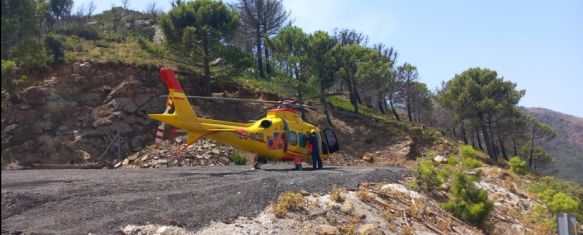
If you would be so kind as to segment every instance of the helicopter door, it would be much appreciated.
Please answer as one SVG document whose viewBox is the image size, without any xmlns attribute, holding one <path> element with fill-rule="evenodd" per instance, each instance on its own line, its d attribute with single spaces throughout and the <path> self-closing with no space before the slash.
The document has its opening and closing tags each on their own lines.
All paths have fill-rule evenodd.
<svg viewBox="0 0 583 235">
<path fill-rule="evenodd" d="M 323 142 L 323 146 L 322 150 L 324 154 L 334 153 L 335 152 L 339 150 L 339 144 L 337 140 L 337 138 L 333 130 L 329 128 L 327 128 L 323 130 L 323 139 L 322 137 Z"/>
<path fill-rule="evenodd" d="M 283 122 L 283 127 L 282 136 L 284 143 L 284 147 L 283 152 L 287 152 L 287 150 L 289 142 L 289 138 L 290 132 L 288 126 L 288 125 L 285 119 L 281 118 L 282 124 Z"/>
</svg>

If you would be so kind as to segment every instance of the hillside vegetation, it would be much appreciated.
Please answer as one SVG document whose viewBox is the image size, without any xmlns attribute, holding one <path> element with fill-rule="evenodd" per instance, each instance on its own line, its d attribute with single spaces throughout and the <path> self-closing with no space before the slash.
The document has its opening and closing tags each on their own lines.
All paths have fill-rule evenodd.
<svg viewBox="0 0 583 235">
<path fill-rule="evenodd" d="M 583 120 L 582 118 L 569 115 L 542 108 L 527 108 L 527 110 L 539 120 L 554 128 L 558 136 L 549 142 L 542 145 L 545 150 L 557 158 L 556 163 L 544 168 L 543 173 L 553 175 L 562 178 L 576 181 L 583 185 Z"/>
<path fill-rule="evenodd" d="M 274 205 L 277 217 L 307 208 L 332 208 L 333 214 L 318 217 L 334 226 L 342 225 L 340 232 L 349 233 L 362 226 L 363 217 L 342 211 L 345 206 L 331 197 L 349 198 L 351 203 L 364 203 L 367 210 L 373 204 L 381 204 L 385 220 L 402 222 L 401 233 L 413 234 L 416 224 L 407 218 L 412 218 L 425 229 L 452 232 L 457 224 L 467 226 L 462 232 L 492 232 L 507 226 L 518 226 L 523 233 L 550 233 L 556 227 L 554 215 L 559 212 L 573 213 L 583 222 L 583 191 L 576 183 L 538 175 L 541 171 L 572 179 L 580 179 L 581 151 L 580 118 L 548 116 L 539 110 L 529 110 L 532 115 L 516 106 L 526 92 L 491 68 L 469 68 L 456 74 L 437 91 L 431 91 L 419 78 L 417 67 L 407 62 L 397 64 L 397 50 L 381 42 L 370 44 L 366 35 L 351 29 L 307 33 L 287 21 L 289 14 L 279 0 L 256 1 L 242 0 L 231 6 L 212 0 L 176 1 L 169 12 L 159 12 L 154 6 L 147 12 L 137 12 L 123 5 L 95 15 L 90 11 L 71 12 L 72 1 L 2 0 L 2 109 L 12 112 L 2 112 L 2 168 L 29 167 L 36 163 L 100 163 L 99 166 L 148 167 L 173 166 L 168 162 L 157 159 L 178 147 L 180 137 L 166 143 L 167 149 L 160 151 L 147 147 L 153 143 L 156 123 L 145 115 L 162 111 L 165 102 L 160 97 L 166 90 L 158 75 L 159 66 L 174 67 L 188 94 L 210 96 L 219 92 L 221 96 L 272 100 L 295 99 L 337 92 L 344 95 L 313 100 L 313 104 L 320 107 L 316 113 L 306 113 L 307 121 L 336 128 L 343 149 L 328 164 L 371 166 L 401 165 L 411 167 L 411 177 L 404 183 L 409 189 L 400 190 L 404 186 L 364 185 L 355 193 L 343 191 L 329 196 L 314 196 L 307 200 L 314 205 L 296 205 L 302 198 L 294 193 L 291 207 Z M 213 103 L 195 101 L 194 105 L 203 116 L 245 121 L 255 118 L 265 106 Z M 201 158 L 195 154 L 214 152 L 215 143 L 205 142 L 205 148 L 191 149 L 173 165 L 226 164 L 237 155 L 231 149 L 220 147 L 214 159 L 208 154 Z M 407 208 L 393 208 L 384 204 L 405 199 Z M 422 222 L 429 213 L 438 214 L 443 221 Z M 116 138 L 122 139 L 117 152 L 107 151 Z M 418 191 L 427 202 L 410 201 Z M 266 18 L 256 18 L 264 9 L 272 10 Z M 353 216 L 328 220 L 341 212 Z M 435 227 L 447 222 L 443 229 Z"/>
</svg>

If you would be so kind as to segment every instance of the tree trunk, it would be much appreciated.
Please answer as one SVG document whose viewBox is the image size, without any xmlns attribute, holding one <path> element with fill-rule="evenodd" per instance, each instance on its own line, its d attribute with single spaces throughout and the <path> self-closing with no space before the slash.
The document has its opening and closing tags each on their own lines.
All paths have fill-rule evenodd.
<svg viewBox="0 0 583 235">
<path fill-rule="evenodd" d="M 211 83 L 210 60 L 209 50 L 207 41 L 205 41 L 203 47 L 204 45 L 204 57 L 203 61 L 204 65 L 203 86 L 203 95 L 206 96 L 210 96 L 212 93 Z"/>
<path fill-rule="evenodd" d="M 411 112 L 411 108 L 410 99 L 408 95 L 407 94 L 406 100 L 406 104 L 408 117 L 410 122 L 413 122 Z"/>
<path fill-rule="evenodd" d="M 465 126 L 463 120 L 461 123 L 461 127 L 462 137 L 464 144 L 467 145 L 468 143 L 468 141 L 466 135 Z"/>
<path fill-rule="evenodd" d="M 382 94 L 378 94 L 378 107 L 380 112 L 384 115 L 385 113 L 383 102 L 387 102 L 383 100 L 383 96 Z"/>
<path fill-rule="evenodd" d="M 512 137 L 513 146 L 514 156 L 518 156 L 517 145 L 515 137 Z"/>
<path fill-rule="evenodd" d="M 491 158 L 496 160 L 496 157 L 493 151 L 493 148 L 491 140 L 490 133 L 488 132 L 488 128 L 486 124 L 485 123 L 484 124 L 485 120 L 482 114 L 479 114 L 479 120 L 481 124 L 481 128 L 484 139 L 486 146 L 487 152 L 488 154 Z"/>
<path fill-rule="evenodd" d="M 271 75 L 272 71 L 269 58 L 270 58 L 269 50 L 266 45 L 264 48 L 265 56 L 265 66 L 267 75 Z"/>
<path fill-rule="evenodd" d="M 324 97 L 322 95 L 320 99 L 320 100 L 322 104 L 324 107 L 325 114 L 326 118 L 327 121 L 330 126 L 334 126 L 333 125 L 331 121 L 328 109 L 327 103 Z M 322 79 L 320 83 L 320 94 L 323 95 L 325 90 L 324 88 L 324 84 L 322 76 L 322 72 L 320 72 L 321 79 Z"/>
<path fill-rule="evenodd" d="M 475 139 L 474 139 L 472 134 L 474 134 L 470 132 L 469 137 L 470 137 L 469 139 L 471 142 L 472 147 L 476 148 L 477 147 L 475 143 Z"/>
<path fill-rule="evenodd" d="M 490 135 L 490 141 L 492 148 L 493 153 L 497 161 L 497 159 L 499 155 L 498 147 L 495 140 L 497 135 L 498 134 L 494 132 L 493 126 L 492 119 L 491 115 L 488 115 L 488 127 Z"/>
<path fill-rule="evenodd" d="M 392 96 L 392 95 L 393 94 L 389 95 L 389 104 L 391 111 L 396 119 L 400 121 L 400 118 L 394 107 Z"/>
<path fill-rule="evenodd" d="M 356 95 L 356 90 L 354 86 L 353 79 L 349 78 L 348 79 L 348 83 L 350 94 L 350 98 L 352 105 L 353 103 L 354 111 L 357 113 L 359 113 L 358 108 L 358 101 Z"/>
<path fill-rule="evenodd" d="M 481 142 L 480 136 L 480 132 L 478 127 L 476 127 L 475 130 L 477 140 L 479 148 L 483 151 L 484 151 L 484 149 Z"/>
<path fill-rule="evenodd" d="M 500 136 L 498 138 L 500 146 L 500 148 L 502 152 L 504 158 L 508 161 L 509 161 L 508 154 L 507 156 L 506 150 L 504 144 L 504 138 Z"/>
<path fill-rule="evenodd" d="M 261 32 L 260 28 L 261 28 L 259 23 L 257 23 L 256 26 L 256 51 L 257 61 L 260 78 L 265 78 L 265 74 L 263 69 L 262 50 L 262 41 Z"/>
<path fill-rule="evenodd" d="M 534 141 L 536 130 L 536 125 L 535 127 L 533 123 L 532 135 L 531 140 L 531 145 L 529 160 L 529 168 L 531 168 L 532 170 L 533 158 L 534 145 Z"/>
<path fill-rule="evenodd" d="M 304 106 L 300 106 L 300 111 L 302 120 L 305 120 L 305 113 L 303 107 Z M 302 88 L 298 88 L 297 93 L 298 91 L 298 99 L 301 100 L 302 100 L 303 96 L 301 89 Z"/>
</svg>

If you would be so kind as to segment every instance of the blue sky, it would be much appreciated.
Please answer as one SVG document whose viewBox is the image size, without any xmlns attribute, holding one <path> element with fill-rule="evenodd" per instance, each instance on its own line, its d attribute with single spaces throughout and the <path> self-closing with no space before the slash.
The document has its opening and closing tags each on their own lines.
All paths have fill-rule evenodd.
<svg viewBox="0 0 583 235">
<path fill-rule="evenodd" d="M 526 89 L 526 94 L 519 105 L 530 107 L 542 107 L 565 113 L 583 117 L 583 1 L 575 0 L 539 1 L 535 0 L 511 1 L 493 0 L 473 1 L 451 0 L 436 1 L 400 0 L 370 0 L 366 1 L 348 0 L 284 0 L 284 4 L 291 13 L 291 20 L 309 34 L 317 29 L 331 32 L 336 28 L 347 28 L 354 29 L 369 36 L 369 44 L 381 42 L 395 48 L 399 54 L 398 63 L 408 62 L 418 67 L 421 81 L 427 83 L 431 90 L 439 87 L 442 81 L 446 81 L 470 67 L 484 67 L 496 70 L 499 75 L 518 84 L 518 89 Z M 111 7 L 112 3 L 119 6 L 121 1 L 94 1 L 98 7 L 97 11 L 102 11 Z M 149 1 L 130 1 L 130 9 L 143 10 Z M 157 2 L 165 10 L 170 9 L 170 0 Z M 87 4 L 88 0 L 75 0 L 76 4 Z"/>
</svg>

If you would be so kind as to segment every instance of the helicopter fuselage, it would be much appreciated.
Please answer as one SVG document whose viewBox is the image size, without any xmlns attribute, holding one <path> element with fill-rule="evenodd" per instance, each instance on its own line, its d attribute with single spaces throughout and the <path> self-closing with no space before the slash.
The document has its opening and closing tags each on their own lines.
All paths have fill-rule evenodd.
<svg viewBox="0 0 583 235">
<path fill-rule="evenodd" d="M 162 68 L 161 74 L 169 89 L 168 102 L 174 109 L 167 109 L 163 114 L 149 114 L 149 117 L 183 130 L 187 132 L 187 143 L 191 144 L 203 137 L 209 138 L 241 150 L 255 153 L 272 160 L 291 161 L 303 160 L 307 161 L 311 158 L 307 149 L 309 133 L 314 130 L 322 147 L 318 148 L 323 159 L 327 158 L 332 151 L 328 147 L 327 138 L 336 138 L 334 134 L 321 132 L 319 128 L 302 120 L 298 109 L 282 106 L 267 110 L 267 115 L 258 121 L 247 123 L 232 122 L 213 119 L 199 118 L 185 95 L 172 70 Z"/>
</svg>

